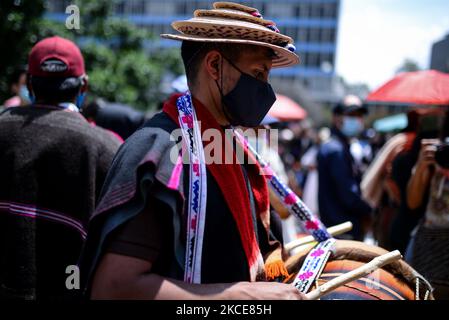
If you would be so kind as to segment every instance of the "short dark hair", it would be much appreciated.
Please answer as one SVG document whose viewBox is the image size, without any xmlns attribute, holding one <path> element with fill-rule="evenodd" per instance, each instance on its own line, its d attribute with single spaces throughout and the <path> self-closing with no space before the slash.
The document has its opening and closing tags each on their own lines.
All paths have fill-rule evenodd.
<svg viewBox="0 0 449 320">
<path fill-rule="evenodd" d="M 449 110 L 446 110 L 443 122 L 443 126 L 442 126 L 440 134 L 440 139 L 443 141 L 449 138 Z"/>
<path fill-rule="evenodd" d="M 31 76 L 30 80 L 32 85 L 33 93 L 37 100 L 48 102 L 65 102 L 73 100 L 79 93 L 83 83 L 82 79 L 78 77 L 60 78 L 41 77 Z"/>
<path fill-rule="evenodd" d="M 18 84 L 23 74 L 27 74 L 25 73 L 27 72 L 25 67 L 21 67 L 13 71 L 9 77 L 8 81 L 9 85 L 11 85 Z"/>
<path fill-rule="evenodd" d="M 250 50 L 255 50 L 261 47 L 249 44 L 223 43 L 214 43 L 191 41 L 186 40 L 182 42 L 181 49 L 181 55 L 189 84 L 195 83 L 201 62 L 206 55 L 212 50 L 216 50 L 220 52 L 228 59 L 234 61 L 238 61 L 242 52 L 246 52 Z M 270 54 L 275 55 L 274 51 Z"/>
<path fill-rule="evenodd" d="M 84 105 L 82 109 L 81 110 L 82 115 L 87 119 L 89 118 L 96 119 L 100 107 L 99 103 L 97 99 L 94 100 Z"/>
<path fill-rule="evenodd" d="M 418 112 L 414 110 L 413 110 L 407 113 L 407 127 L 402 130 L 404 132 L 417 132 L 419 128 L 419 123 L 420 117 Z"/>
</svg>

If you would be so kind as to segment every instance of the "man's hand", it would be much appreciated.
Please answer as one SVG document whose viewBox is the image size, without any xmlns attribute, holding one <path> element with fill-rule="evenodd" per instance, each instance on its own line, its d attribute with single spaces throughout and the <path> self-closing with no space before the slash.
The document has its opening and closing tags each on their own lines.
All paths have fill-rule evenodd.
<svg viewBox="0 0 449 320">
<path fill-rule="evenodd" d="M 167 278 L 151 273 L 152 263 L 136 258 L 106 252 L 100 263 L 94 276 L 91 293 L 91 299 L 128 299 L 139 300 L 144 299 L 179 300 L 224 300 L 298 300 L 307 299 L 293 285 L 270 282 L 248 282 L 213 284 L 190 284 L 177 280 Z"/>
<path fill-rule="evenodd" d="M 421 142 L 421 147 L 418 160 L 417 165 L 423 167 L 421 168 L 426 168 L 430 166 L 435 164 L 435 153 L 437 149 L 437 145 L 440 143 L 439 140 L 433 139 L 423 139 Z"/>
<path fill-rule="evenodd" d="M 307 300 L 306 296 L 298 291 L 292 284 L 287 284 L 272 282 L 240 282 L 232 286 L 224 292 L 224 298 L 243 300 Z"/>
<path fill-rule="evenodd" d="M 430 170 L 435 163 L 435 154 L 440 141 L 435 139 L 423 139 L 421 143 L 421 148 L 418 160 L 413 170 L 413 173 L 408 183 L 407 190 L 407 206 L 413 210 L 419 208 L 425 201 L 424 197 L 426 190 L 429 186 L 432 176 L 432 170 Z"/>
</svg>

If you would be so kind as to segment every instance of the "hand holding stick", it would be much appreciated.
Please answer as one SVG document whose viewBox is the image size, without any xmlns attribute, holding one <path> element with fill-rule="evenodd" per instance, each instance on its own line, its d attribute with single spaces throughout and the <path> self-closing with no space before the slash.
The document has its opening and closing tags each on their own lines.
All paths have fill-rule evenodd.
<svg viewBox="0 0 449 320">
<path fill-rule="evenodd" d="M 305 296 L 311 300 L 316 300 L 341 286 L 358 279 L 363 277 L 371 273 L 377 269 L 402 258 L 402 256 L 398 250 L 396 250 L 375 258 L 370 262 L 358 268 L 340 276 L 329 281 L 324 284 L 317 289 L 310 292 Z"/>
</svg>

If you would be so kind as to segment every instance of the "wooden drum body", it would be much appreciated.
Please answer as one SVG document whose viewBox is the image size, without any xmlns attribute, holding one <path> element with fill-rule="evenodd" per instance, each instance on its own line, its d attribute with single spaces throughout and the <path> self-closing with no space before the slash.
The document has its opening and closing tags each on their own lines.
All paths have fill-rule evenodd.
<svg viewBox="0 0 449 320">
<path fill-rule="evenodd" d="M 337 289 L 321 298 L 323 300 L 412 300 L 433 299 L 431 292 L 431 286 L 421 275 L 412 268 L 403 260 L 399 260 L 383 267 L 370 275 L 349 283 Z M 365 244 L 361 242 L 344 240 L 337 240 L 335 251 L 331 256 L 319 278 L 312 289 L 325 283 L 330 280 L 355 269 L 369 262 L 373 259 L 389 252 L 381 248 Z M 293 275 L 286 282 L 292 282 L 300 269 L 309 251 L 313 248 L 313 244 L 299 247 L 298 252 L 286 261 L 286 266 L 289 273 Z"/>
</svg>

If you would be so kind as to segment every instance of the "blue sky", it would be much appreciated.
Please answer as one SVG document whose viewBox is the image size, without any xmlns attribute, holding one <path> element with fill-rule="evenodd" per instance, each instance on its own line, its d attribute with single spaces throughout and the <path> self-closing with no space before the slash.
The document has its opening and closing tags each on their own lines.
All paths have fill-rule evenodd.
<svg viewBox="0 0 449 320">
<path fill-rule="evenodd" d="M 416 61 L 423 68 L 428 68 L 430 63 L 430 55 L 432 43 L 443 38 L 449 31 L 449 0 L 342 0 L 341 14 L 336 67 L 337 73 L 342 76 L 350 83 L 361 82 L 366 83 L 373 89 L 389 79 L 394 75 L 395 71 L 407 57 Z"/>
</svg>

